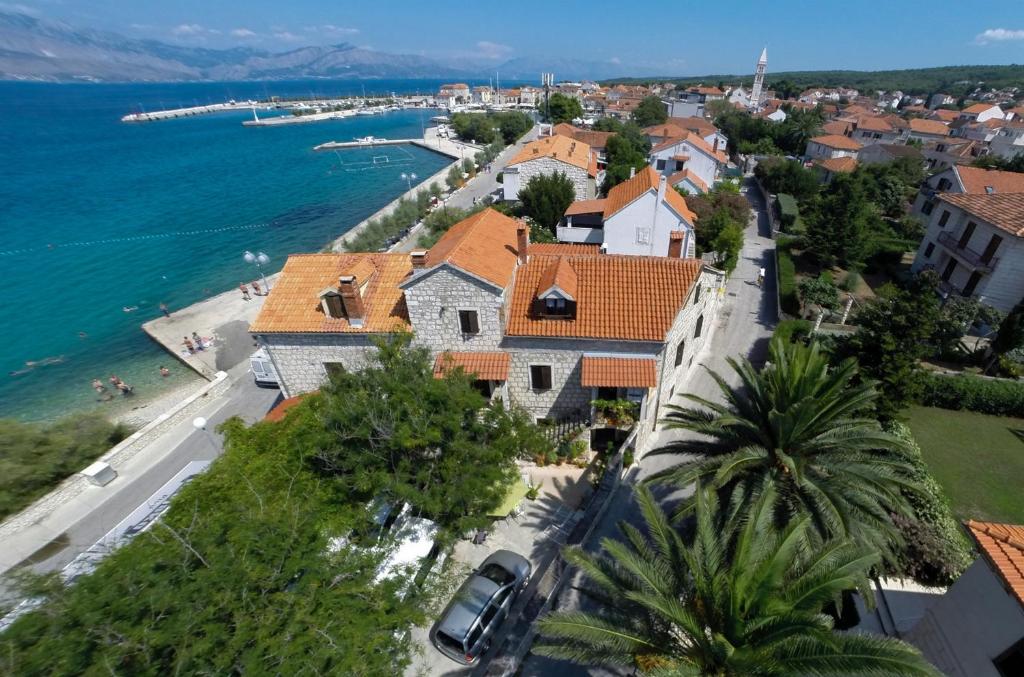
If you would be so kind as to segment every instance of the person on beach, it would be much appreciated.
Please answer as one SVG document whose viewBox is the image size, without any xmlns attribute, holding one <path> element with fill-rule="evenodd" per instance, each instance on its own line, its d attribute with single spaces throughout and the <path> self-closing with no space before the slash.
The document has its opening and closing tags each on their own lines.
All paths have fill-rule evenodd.
<svg viewBox="0 0 1024 677">
<path fill-rule="evenodd" d="M 133 387 L 122 381 L 120 381 L 117 386 L 120 391 L 121 391 L 122 395 L 127 396 L 133 394 Z"/>
<path fill-rule="evenodd" d="M 258 281 L 255 280 L 250 283 L 253 289 L 254 296 L 261 296 L 261 290 Z"/>
<path fill-rule="evenodd" d="M 165 366 L 161 365 L 159 369 L 161 376 L 166 378 L 170 375 L 170 371 Z"/>
<path fill-rule="evenodd" d="M 165 317 L 170 317 L 170 315 L 168 307 L 166 303 L 161 302 L 158 307 Z"/>
<path fill-rule="evenodd" d="M 194 330 L 192 333 L 192 339 L 194 343 L 197 350 L 204 350 L 205 346 L 201 337 Z"/>
<path fill-rule="evenodd" d="M 102 394 L 106 391 L 106 387 L 99 378 L 95 378 L 92 382 L 92 387 L 98 394 Z"/>
<path fill-rule="evenodd" d="M 244 300 L 248 301 L 251 300 L 248 289 L 244 282 L 240 282 L 239 288 L 242 294 Z"/>
<path fill-rule="evenodd" d="M 189 337 L 185 336 L 183 342 L 183 344 L 189 353 L 189 354 L 193 354 L 195 351 L 195 347 L 192 341 Z"/>
<path fill-rule="evenodd" d="M 113 374 L 110 375 L 109 382 L 116 388 L 120 388 L 120 385 L 124 382 L 120 378 Z"/>
</svg>

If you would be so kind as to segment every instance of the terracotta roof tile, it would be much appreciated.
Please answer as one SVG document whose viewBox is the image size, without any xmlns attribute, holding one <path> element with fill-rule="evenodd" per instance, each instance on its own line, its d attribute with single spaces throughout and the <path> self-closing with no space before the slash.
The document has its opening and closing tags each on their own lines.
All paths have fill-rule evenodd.
<svg viewBox="0 0 1024 677">
<path fill-rule="evenodd" d="M 699 259 L 672 259 L 665 257 L 603 255 L 565 257 L 579 278 L 575 319 L 549 319 L 534 315 L 534 304 L 542 276 L 554 257 L 534 256 L 518 269 L 510 298 L 506 334 L 512 336 L 539 336 L 610 339 L 662 342 L 699 274 L 703 266 Z"/>
<path fill-rule="evenodd" d="M 317 391 L 312 392 L 285 399 L 277 403 L 264 417 L 264 421 L 276 422 L 282 420 L 290 409 L 298 404 L 310 395 Z"/>
<path fill-rule="evenodd" d="M 707 192 L 709 189 L 706 183 L 697 175 L 688 169 L 684 169 L 669 176 L 668 183 L 672 186 L 677 186 L 685 180 L 687 180 L 691 182 L 703 192 Z"/>
<path fill-rule="evenodd" d="M 553 243 L 530 243 L 528 250 L 529 255 L 589 255 L 596 256 L 600 254 L 600 244 Z"/>
<path fill-rule="evenodd" d="M 822 160 L 816 160 L 815 164 L 832 173 L 848 173 L 852 172 L 857 168 L 858 164 L 857 159 L 850 157 L 841 157 L 837 158 L 830 158 Z"/>
<path fill-rule="evenodd" d="M 566 136 L 555 134 L 555 135 L 543 137 L 527 144 L 515 155 L 508 165 L 513 165 L 544 157 L 552 158 L 589 171 L 591 163 L 591 150 L 589 145 Z"/>
<path fill-rule="evenodd" d="M 961 112 L 971 114 L 979 114 L 985 112 L 994 107 L 998 107 L 993 104 L 980 103 L 976 103 L 963 109 Z"/>
<path fill-rule="evenodd" d="M 829 121 L 822 125 L 822 132 L 826 135 L 834 135 L 845 136 L 852 128 L 852 122 L 848 121 L 837 121 Z"/>
<path fill-rule="evenodd" d="M 1020 603 L 1024 605 L 1024 526 L 1018 525 L 972 521 L 965 522 L 967 527 L 977 542 L 981 551 L 990 565 L 1003 580 L 1010 592 Z"/>
<path fill-rule="evenodd" d="M 967 166 L 954 166 L 954 171 L 958 174 L 966 193 L 977 194 L 984 194 L 988 192 L 990 187 L 994 193 L 1024 193 L 1024 173 L 1006 171 Z"/>
<path fill-rule="evenodd" d="M 996 193 L 990 194 L 944 193 L 939 195 L 940 199 L 953 205 L 960 207 L 971 214 L 1013 235 L 1020 237 L 1024 236 L 1024 193 Z"/>
<path fill-rule="evenodd" d="M 920 118 L 913 118 L 909 120 L 910 131 L 918 133 L 945 136 L 949 135 L 950 131 L 948 126 L 942 122 L 937 120 L 931 120 Z"/>
<path fill-rule="evenodd" d="M 832 134 L 810 138 L 810 141 L 828 147 L 843 150 L 859 150 L 863 145 L 845 136 Z"/>
<path fill-rule="evenodd" d="M 461 367 L 467 375 L 475 375 L 477 379 L 484 380 L 507 381 L 511 354 L 503 352 L 444 352 L 437 355 L 434 365 L 434 378 L 441 378 L 447 371 Z"/>
<path fill-rule="evenodd" d="M 606 199 L 601 198 L 597 199 L 585 200 L 580 200 L 572 202 L 565 212 L 565 216 L 580 214 L 603 213 L 605 207 Z"/>
<path fill-rule="evenodd" d="M 642 130 L 647 136 L 665 138 L 685 138 L 689 133 L 684 127 L 674 124 L 668 123 L 664 123 L 659 125 L 655 125 L 647 127 Z"/>
<path fill-rule="evenodd" d="M 581 386 L 588 387 L 648 388 L 657 386 L 656 367 L 656 360 L 648 358 L 621 358 L 584 356 L 582 360 L 581 379 Z"/>
<path fill-rule="evenodd" d="M 344 253 L 340 254 L 302 254 L 289 256 L 278 281 L 271 290 L 258 316 L 248 330 L 253 333 L 317 333 L 332 332 L 355 333 L 384 333 L 408 328 L 409 324 L 403 293 L 399 285 L 412 270 L 409 254 L 370 253 Z M 337 319 L 324 315 L 318 294 L 326 288 L 338 288 L 340 276 L 354 274 L 361 289 L 366 316 L 362 327 L 352 327 L 347 319 Z M 367 281 L 363 276 L 372 269 Z"/>
<path fill-rule="evenodd" d="M 522 222 L 488 208 L 452 226 L 428 252 L 427 266 L 431 268 L 442 263 L 448 263 L 501 287 L 505 287 L 511 279 L 517 260 L 517 231 Z"/>
<path fill-rule="evenodd" d="M 954 110 L 944 109 L 937 109 L 931 112 L 930 117 L 943 122 L 951 122 L 959 117 L 959 112 Z"/>
<path fill-rule="evenodd" d="M 650 190 L 657 192 L 661 176 L 652 167 L 648 166 L 638 172 L 630 179 L 613 187 L 609 192 L 605 202 L 603 217 L 606 220 Z M 665 199 L 676 212 L 692 224 L 696 221 L 697 215 L 690 210 L 683 197 L 676 191 L 667 188 L 665 192 Z"/>
<path fill-rule="evenodd" d="M 869 131 L 888 132 L 893 132 L 893 127 L 884 117 L 861 115 L 856 118 L 857 128 Z"/>
<path fill-rule="evenodd" d="M 552 257 L 546 269 L 541 275 L 538 285 L 538 295 L 543 295 L 553 289 L 557 289 L 567 294 L 570 300 L 575 300 L 578 294 L 578 277 L 571 263 L 569 258 L 561 256 Z"/>
<path fill-rule="evenodd" d="M 690 116 L 692 117 L 669 117 L 665 123 L 671 124 L 684 129 L 695 133 L 703 137 L 708 136 L 718 131 L 714 124 L 709 121 L 699 117 Z"/>
<path fill-rule="evenodd" d="M 584 143 L 590 146 L 592 150 L 599 149 L 603 149 L 607 144 L 607 140 L 616 133 L 612 132 L 606 132 L 582 129 L 567 123 L 561 123 L 553 127 L 553 133 L 571 138 Z"/>
</svg>

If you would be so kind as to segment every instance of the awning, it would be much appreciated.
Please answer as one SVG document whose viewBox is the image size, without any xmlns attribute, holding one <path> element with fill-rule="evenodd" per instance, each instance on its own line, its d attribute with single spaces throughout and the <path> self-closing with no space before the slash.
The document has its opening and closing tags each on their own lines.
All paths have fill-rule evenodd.
<svg viewBox="0 0 1024 677">
<path fill-rule="evenodd" d="M 473 375 L 479 380 L 507 381 L 510 358 L 510 354 L 501 352 L 444 352 L 437 356 L 434 366 L 434 378 L 441 378 L 448 370 L 460 367 L 468 374 Z"/>
<path fill-rule="evenodd" d="M 650 358 L 585 357 L 582 360 L 582 372 L 581 383 L 585 387 L 654 388 L 657 384 L 656 371 L 656 359 Z"/>
</svg>

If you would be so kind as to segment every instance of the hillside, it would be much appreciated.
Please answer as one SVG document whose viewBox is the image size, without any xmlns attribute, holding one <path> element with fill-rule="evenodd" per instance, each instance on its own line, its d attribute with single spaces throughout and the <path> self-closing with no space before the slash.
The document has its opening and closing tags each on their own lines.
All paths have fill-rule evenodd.
<svg viewBox="0 0 1024 677">
<path fill-rule="evenodd" d="M 766 79 L 767 87 L 774 87 L 779 81 L 787 81 L 800 90 L 812 87 L 850 87 L 865 91 L 901 89 L 905 94 L 926 94 L 942 90 L 958 97 L 966 94 L 980 84 L 993 88 L 1014 87 L 1024 88 L 1024 65 L 966 65 L 927 68 L 874 71 L 843 70 L 768 72 Z M 671 82 L 685 86 L 703 83 L 751 83 L 754 75 L 718 74 L 679 78 L 672 77 L 652 78 L 624 78 L 608 81 L 603 84 L 630 83 Z"/>
</svg>

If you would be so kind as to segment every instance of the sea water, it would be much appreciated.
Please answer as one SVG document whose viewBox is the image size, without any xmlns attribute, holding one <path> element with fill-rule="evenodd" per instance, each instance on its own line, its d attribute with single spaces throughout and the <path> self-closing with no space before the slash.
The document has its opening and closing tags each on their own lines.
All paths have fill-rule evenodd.
<svg viewBox="0 0 1024 677">
<path fill-rule="evenodd" d="M 406 190 L 402 172 L 426 178 L 443 168 L 449 159 L 412 145 L 314 153 L 313 146 L 331 140 L 346 141 L 369 135 L 386 138 L 418 138 L 436 110 L 409 110 L 330 121 L 271 127 L 244 127 L 241 123 L 253 115 L 247 110 L 147 123 L 120 123 L 125 113 L 253 98 L 393 92 L 435 92 L 438 81 L 313 82 L 128 85 L 0 83 L 0 416 L 36 420 L 100 406 L 89 383 L 116 373 L 144 396 L 197 377 L 144 335 L 139 325 L 160 315 L 160 302 L 174 310 L 259 277 L 255 267 L 243 260 L 243 251 L 263 251 L 271 257 L 266 273 L 280 269 L 289 253 L 317 251 Z M 172 370 L 170 378 L 158 375 L 161 364 Z"/>
</svg>

